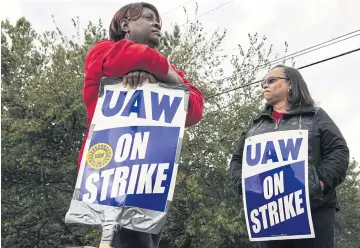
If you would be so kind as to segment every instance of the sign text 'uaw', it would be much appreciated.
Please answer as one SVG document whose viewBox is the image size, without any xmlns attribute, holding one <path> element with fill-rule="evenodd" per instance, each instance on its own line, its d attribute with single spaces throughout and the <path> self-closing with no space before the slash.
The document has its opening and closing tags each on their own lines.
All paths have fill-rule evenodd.
<svg viewBox="0 0 360 248">
<path fill-rule="evenodd" d="M 172 123 L 174 117 L 178 110 L 183 99 L 182 97 L 175 96 L 173 97 L 169 95 L 161 94 L 157 92 L 147 92 L 143 90 L 138 89 L 131 93 L 127 91 L 120 91 L 108 90 L 106 91 L 101 110 L 102 115 L 105 117 L 113 117 L 117 115 L 124 117 L 135 117 L 141 119 L 146 119 L 155 121 L 159 121 L 161 116 L 163 115 L 164 121 L 167 123 Z"/>
</svg>

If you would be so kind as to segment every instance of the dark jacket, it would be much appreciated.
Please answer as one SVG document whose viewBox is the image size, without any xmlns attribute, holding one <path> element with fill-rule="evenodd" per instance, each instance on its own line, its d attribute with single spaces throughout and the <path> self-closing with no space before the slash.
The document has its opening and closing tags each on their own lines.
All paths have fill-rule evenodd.
<svg viewBox="0 0 360 248">
<path fill-rule="evenodd" d="M 276 120 L 271 116 L 272 108 L 268 104 L 262 112 L 250 121 L 249 125 L 243 133 L 237 143 L 235 152 L 232 157 L 230 164 L 230 177 L 235 187 L 235 191 L 241 196 L 242 192 L 241 176 L 242 170 L 242 158 L 245 140 L 248 137 L 270 132 L 303 129 L 309 131 L 308 164 L 309 192 L 311 208 L 328 207 L 326 206 L 336 207 L 339 211 L 339 205 L 337 200 L 335 188 L 344 181 L 349 163 L 349 150 L 345 141 L 339 129 L 333 121 L 323 109 L 309 105 L 297 108 L 287 113 L 280 119 L 279 124 L 276 124 Z M 319 179 L 323 182 L 325 186 L 322 193 Z"/>
</svg>

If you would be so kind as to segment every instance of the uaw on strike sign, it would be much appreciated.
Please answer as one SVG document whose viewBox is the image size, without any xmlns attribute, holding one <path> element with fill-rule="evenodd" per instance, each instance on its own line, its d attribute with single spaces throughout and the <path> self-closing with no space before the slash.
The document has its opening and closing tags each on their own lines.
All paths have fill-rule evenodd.
<svg viewBox="0 0 360 248">
<path fill-rule="evenodd" d="M 183 135 L 187 109 L 189 90 L 186 85 L 144 84 L 142 88 L 132 89 L 124 88 L 120 80 L 105 78 L 102 83 L 102 87 L 91 126 L 90 134 L 87 141 L 80 169 L 73 199 L 66 217 L 67 223 L 102 224 L 109 222 L 118 222 L 122 227 L 150 233 L 158 233 L 165 221 L 165 216 L 172 200 L 178 166 L 177 161 L 180 154 L 181 143 Z"/>
<path fill-rule="evenodd" d="M 288 239 L 314 238 L 314 233 L 311 215 L 308 192 L 308 134 L 307 130 L 296 130 L 294 131 L 283 131 L 261 134 L 246 139 L 243 154 L 242 183 L 244 207 L 248 233 L 251 241 L 281 240 Z"/>
</svg>

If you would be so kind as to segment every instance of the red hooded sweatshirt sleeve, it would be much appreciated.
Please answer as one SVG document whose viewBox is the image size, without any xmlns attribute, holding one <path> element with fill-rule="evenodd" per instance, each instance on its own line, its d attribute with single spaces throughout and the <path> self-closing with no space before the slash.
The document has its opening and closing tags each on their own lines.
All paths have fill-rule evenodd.
<svg viewBox="0 0 360 248">
<path fill-rule="evenodd" d="M 85 63 L 85 79 L 83 93 L 83 98 L 87 111 L 88 128 L 78 158 L 78 168 L 80 165 L 84 147 L 97 102 L 101 78 L 105 76 L 119 78 L 131 71 L 138 70 L 146 71 L 158 77 L 165 77 L 168 73 L 170 64 L 165 56 L 146 45 L 136 44 L 128 40 L 123 40 L 116 42 L 109 40 L 103 40 L 98 43 L 91 49 L 87 55 Z M 194 125 L 199 122 L 202 118 L 204 100 L 201 91 L 190 83 L 184 76 L 184 72 L 178 71 L 172 64 L 171 66 L 175 72 L 183 79 L 184 83 L 190 87 L 189 104 L 185 127 Z"/>
</svg>

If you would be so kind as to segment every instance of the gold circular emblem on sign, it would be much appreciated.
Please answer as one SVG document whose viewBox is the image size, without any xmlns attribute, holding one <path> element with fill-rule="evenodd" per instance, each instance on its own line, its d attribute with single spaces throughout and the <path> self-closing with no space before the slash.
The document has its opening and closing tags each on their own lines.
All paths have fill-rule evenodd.
<svg viewBox="0 0 360 248">
<path fill-rule="evenodd" d="M 89 166 L 94 169 L 99 169 L 103 168 L 108 165 L 111 161 L 113 156 L 113 151 L 110 145 L 109 145 L 105 143 L 98 143 L 91 147 L 88 152 L 87 157 L 86 159 Z"/>
</svg>

